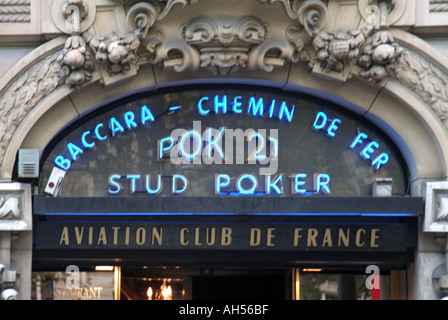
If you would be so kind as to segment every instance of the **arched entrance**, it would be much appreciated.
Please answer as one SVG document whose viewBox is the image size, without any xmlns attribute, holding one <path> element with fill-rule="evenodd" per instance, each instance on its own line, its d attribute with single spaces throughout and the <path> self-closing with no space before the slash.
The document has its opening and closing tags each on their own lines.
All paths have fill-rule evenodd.
<svg viewBox="0 0 448 320">
<path fill-rule="evenodd" d="M 157 272 L 160 277 L 146 277 L 153 279 L 180 279 L 178 285 L 186 292 L 183 297 L 203 297 L 211 289 L 206 286 L 201 274 L 214 274 L 206 283 L 223 280 L 227 284 L 241 277 L 246 278 L 249 297 L 263 297 L 257 286 L 263 277 L 271 278 L 278 288 L 274 296 L 290 299 L 295 291 L 295 270 L 322 269 L 327 274 L 354 272 L 363 276 L 368 265 L 376 265 L 384 272 L 406 268 L 414 259 L 418 217 L 423 211 L 422 198 L 410 196 L 410 173 L 398 148 L 387 136 L 367 119 L 330 101 L 297 92 L 262 86 L 226 84 L 181 86 L 140 92 L 98 108 L 66 126 L 43 153 L 39 182 L 34 195 L 34 265 L 36 269 L 63 268 L 69 263 L 91 271 L 98 265 L 119 266 L 124 277 L 121 283 L 122 293 L 133 299 L 141 296 L 137 276 Z M 222 298 L 230 298 L 223 293 L 237 290 L 221 284 Z M 251 279 L 249 268 L 257 268 L 259 276 Z"/>
<path fill-rule="evenodd" d="M 16 177 L 15 166 L 19 149 L 35 149 L 42 156 L 49 145 L 65 128 L 84 116 L 125 96 L 183 86 L 210 84 L 221 86 L 229 84 L 261 86 L 308 94 L 337 104 L 379 128 L 399 150 L 409 173 L 406 195 L 424 197 L 426 181 L 441 180 L 446 178 L 447 140 L 444 105 L 446 101 L 443 91 L 438 90 L 447 72 L 446 57 L 433 53 L 427 44 L 398 29 L 378 30 L 365 30 L 362 21 L 358 29 L 363 30 L 336 34 L 336 23 L 329 19 L 326 26 L 323 20 L 336 8 L 319 1 L 298 1 L 293 9 L 290 2 L 268 3 L 254 0 L 228 9 L 229 15 L 223 18 L 221 8 L 214 6 L 212 11 L 204 10 L 205 2 L 189 3 L 182 11 L 180 6 L 162 6 L 155 10 L 146 2 L 135 6 L 119 2 L 103 10 L 116 24 L 105 23 L 105 18 L 89 16 L 82 24 L 81 36 L 73 30 L 62 30 L 67 36 L 53 39 L 30 53 L 2 77 L 2 115 L 5 119 L 0 147 L 2 151 L 1 178 L 10 182 Z M 129 40 L 126 55 L 137 55 L 137 61 L 125 59 L 118 64 L 112 60 L 103 61 L 96 56 L 99 52 L 98 41 L 107 46 Z M 312 122 L 325 139 L 337 132 L 339 117 L 324 112 L 318 119 L 315 114 Z M 427 278 L 419 278 L 420 274 L 425 274 L 426 264 L 418 259 L 409 276 L 411 287 L 418 287 L 417 282 L 429 283 Z M 343 52 L 339 58 L 326 48 L 336 37 L 344 47 L 349 42 L 355 43 L 358 50 Z M 234 25 L 238 27 L 231 30 L 235 36 L 229 46 L 223 37 L 201 38 L 209 32 L 218 36 L 226 25 Z M 230 68 L 226 68 L 223 58 L 235 54 L 229 48 L 239 48 L 238 57 L 247 55 L 248 61 L 240 60 Z M 66 57 L 78 50 L 77 43 L 89 54 L 81 55 L 89 64 L 78 65 Z M 135 34 L 134 17 L 157 16 Z M 253 190 L 243 183 L 256 183 L 247 175 L 236 188 L 246 192 Z M 377 59 L 381 49 L 389 51 L 393 48 L 394 56 L 382 61 Z M 358 160 L 367 162 L 373 144 L 356 151 L 365 155 Z M 123 192 L 116 176 L 110 180 L 112 191 Z M 85 137 L 86 146 L 92 145 L 95 130 L 93 126 Z M 277 111 L 277 120 L 286 120 L 291 111 L 287 102 L 282 117 Z M 325 176 L 321 175 L 316 185 L 325 190 Z M 267 182 L 271 190 L 276 191 L 276 177 Z M 196 12 L 209 12 L 204 20 L 198 19 Z M 379 153 L 373 160 L 377 166 L 384 160 Z M 225 190 L 227 177 L 221 175 L 219 182 Z M 22 177 L 21 181 L 29 186 L 36 182 Z M 127 122 L 119 122 L 120 126 L 134 125 L 129 117 Z M 203 112 L 214 110 L 203 101 Z M 303 19 L 311 12 L 316 15 L 314 20 Z M 324 114 L 330 122 L 320 128 Z M 73 147 L 72 151 L 77 157 L 84 153 Z M 127 183 L 137 182 L 136 176 L 127 178 Z M 303 191 L 299 175 L 297 191 Z M 201 60 L 215 55 L 219 60 Z M 88 15 L 95 15 L 101 11 L 90 10 Z M 105 137 L 98 127 L 99 138 Z M 223 95 L 219 95 L 218 102 L 223 102 Z M 30 215 L 32 210 L 30 206 L 25 212 Z M 65 23 L 55 23 L 63 29 Z M 256 99 L 253 108 L 259 108 Z M 198 39 L 210 39 L 201 43 Z M 311 174 L 304 172 L 293 172 L 299 174 Z M 64 21 L 59 16 L 53 19 Z M 183 25 L 179 34 L 179 24 Z"/>
</svg>

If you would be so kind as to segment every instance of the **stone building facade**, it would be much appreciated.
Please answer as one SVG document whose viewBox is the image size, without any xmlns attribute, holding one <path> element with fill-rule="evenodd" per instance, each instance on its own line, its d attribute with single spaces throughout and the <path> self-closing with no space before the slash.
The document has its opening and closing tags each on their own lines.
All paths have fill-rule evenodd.
<svg viewBox="0 0 448 320">
<path fill-rule="evenodd" d="M 316 95 L 338 103 L 368 119 L 388 134 L 400 150 L 408 165 L 410 185 L 409 195 L 423 198 L 426 207 L 420 218 L 414 263 L 392 275 L 390 281 L 399 281 L 392 298 L 407 299 L 440 299 L 448 294 L 448 219 L 447 215 L 448 181 L 448 1 L 438 0 L 147 0 L 0 0 L 0 172 L 0 287 L 3 298 L 13 298 L 18 293 L 21 299 L 30 299 L 33 244 L 32 197 L 36 190 L 31 179 L 16 174 L 19 150 L 36 149 L 41 153 L 59 132 L 82 115 L 122 96 L 146 90 L 204 83 L 258 84 Z M 384 293 L 385 298 L 391 298 L 390 293 Z"/>
</svg>

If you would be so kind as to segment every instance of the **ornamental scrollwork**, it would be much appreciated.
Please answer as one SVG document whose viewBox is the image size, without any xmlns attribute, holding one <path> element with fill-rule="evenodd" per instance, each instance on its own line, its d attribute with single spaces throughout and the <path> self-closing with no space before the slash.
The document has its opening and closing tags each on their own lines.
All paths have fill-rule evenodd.
<svg viewBox="0 0 448 320">
<path fill-rule="evenodd" d="M 180 72 L 188 70 L 194 71 L 199 69 L 200 65 L 200 55 L 198 51 L 192 47 L 185 44 L 185 42 L 179 39 L 168 39 L 163 41 L 163 43 L 154 50 L 154 56 L 150 60 L 151 63 L 156 64 L 160 64 L 163 68 L 168 69 L 172 69 L 177 72 Z"/>
<path fill-rule="evenodd" d="M 164 3 L 163 8 L 159 15 L 157 19 L 160 20 L 166 17 L 174 6 L 178 4 L 180 4 L 184 7 L 188 6 L 189 5 L 193 5 L 199 2 L 201 0 L 158 0 L 159 2 Z"/>
<path fill-rule="evenodd" d="M 159 5 L 150 3 L 141 2 L 132 6 L 127 13 L 126 18 L 126 22 L 129 29 L 134 31 L 135 34 L 140 38 L 144 38 L 148 32 L 149 28 L 153 26 L 161 9 Z"/>
<path fill-rule="evenodd" d="M 418 96 L 423 101 L 432 108 L 434 112 L 442 122 L 448 129 L 448 79 L 432 65 L 417 55 L 399 45 L 390 32 L 385 30 L 376 32 L 370 37 L 360 53 L 357 61 L 357 65 L 361 69 L 359 71 L 353 70 L 353 74 L 357 75 L 366 79 L 374 84 L 383 84 L 389 79 L 395 80 Z"/>
<path fill-rule="evenodd" d="M 285 8 L 286 12 L 290 19 L 297 20 L 306 30 L 310 35 L 314 34 L 320 30 L 322 30 L 325 25 L 327 12 L 325 4 L 320 0 L 257 0 L 262 3 L 271 5 L 275 3 L 281 3 Z"/>
<path fill-rule="evenodd" d="M 194 58 L 200 60 L 200 66 L 206 68 L 216 74 L 224 75 L 233 73 L 243 67 L 246 67 L 252 49 L 265 41 L 267 30 L 267 26 L 261 21 L 253 17 L 245 17 L 239 20 L 236 20 L 230 17 L 225 17 L 218 20 L 204 19 L 197 19 L 192 21 L 186 25 L 182 26 L 183 36 L 188 47 L 193 48 L 199 54 L 194 54 L 189 57 L 190 59 Z M 199 61 L 195 61 L 190 67 L 190 69 L 198 65 Z"/>
<path fill-rule="evenodd" d="M 184 41 L 174 40 L 165 36 L 152 38 L 160 41 L 154 46 L 150 46 L 149 51 L 154 55 L 151 62 L 180 72 L 186 70 L 194 71 L 200 67 L 205 68 L 216 75 L 229 75 L 243 68 L 250 70 L 259 70 L 270 72 L 276 67 L 281 67 L 288 61 L 297 62 L 300 49 L 293 46 L 287 37 L 278 37 L 278 34 L 271 33 L 271 27 L 266 23 L 255 17 L 249 16 L 240 18 L 228 16 L 218 16 L 220 17 L 195 19 L 181 27 L 181 33 Z M 285 5 L 287 14 L 300 25 L 295 27 L 303 31 L 304 38 L 303 42 L 309 41 L 324 28 L 326 17 L 326 6 L 321 0 L 307 0 L 305 1 L 279 1 Z M 272 4 L 277 1 L 266 1 L 258 0 L 262 3 Z"/>
<path fill-rule="evenodd" d="M 276 67 L 284 65 L 285 61 L 297 61 L 297 51 L 286 38 L 279 38 L 269 35 L 269 26 L 255 17 L 244 17 L 240 19 L 232 17 L 202 18 L 196 19 L 181 27 L 182 39 L 168 37 L 155 24 L 165 18 L 175 5 L 180 4 L 184 7 L 198 3 L 200 0 L 166 0 L 139 2 L 133 5 L 126 14 L 126 22 L 131 33 L 123 35 L 112 33 L 108 35 L 96 35 L 86 31 L 79 36 L 81 22 L 86 19 L 89 9 L 84 0 L 66 0 L 61 9 L 66 19 L 70 7 L 77 13 L 70 16 L 71 34 L 62 53 L 58 60 L 66 74 L 66 83 L 71 87 L 78 87 L 89 81 L 94 68 L 92 57 L 104 75 L 111 77 L 137 70 L 140 62 L 147 61 L 154 64 L 159 64 L 166 68 L 171 68 L 178 72 L 189 70 L 194 71 L 201 67 L 211 71 L 215 74 L 225 75 L 233 73 L 242 68 L 253 70 L 259 69 L 270 72 Z M 282 1 L 289 16 L 298 21 L 306 34 L 307 38 L 315 37 L 325 26 L 326 5 L 320 0 L 297 1 Z M 94 53 L 91 55 L 87 47 Z M 147 52 L 141 51 L 142 46 Z M 269 1 L 271 4 L 278 1 Z"/>
<path fill-rule="evenodd" d="M 57 61 L 61 62 L 62 78 L 70 87 L 77 87 L 90 80 L 94 66 L 92 60 L 111 77 L 134 70 L 142 63 L 151 63 L 178 72 L 195 71 L 202 67 L 216 75 L 226 76 L 241 69 L 271 71 L 287 62 L 306 62 L 312 72 L 344 81 L 353 76 L 359 76 L 374 84 L 383 85 L 389 79 L 393 79 L 410 89 L 431 106 L 442 121 L 448 126 L 448 111 L 446 106 L 448 102 L 447 81 L 424 60 L 401 47 L 393 38 L 387 27 L 401 16 L 405 6 L 404 0 L 359 0 L 359 10 L 367 25 L 359 30 L 341 30 L 329 31 L 325 29 L 327 14 L 326 4 L 320 0 L 255 0 L 270 7 L 279 3 L 292 23 L 281 37 L 274 27 L 254 16 L 238 17 L 233 16 L 203 17 L 194 19 L 179 28 L 180 37 L 174 37 L 158 25 L 171 11 L 177 5 L 184 7 L 199 3 L 201 0 L 150 0 L 136 3 L 127 11 L 126 20 L 130 32 L 124 35 L 110 34 L 106 36 L 85 32 L 80 36 L 73 31 Z M 56 0 L 66 2 L 60 10 L 67 15 L 67 8 L 74 5 L 79 7 L 81 23 L 87 21 L 91 11 L 84 0 Z M 368 8 L 376 8 L 374 18 L 365 15 Z"/>
<path fill-rule="evenodd" d="M 25 187 L 23 184 L 13 183 L 15 184 L 3 183 L 0 186 L 0 230 L 31 230 L 31 224 L 30 191 L 29 187 Z M 0 280 L 0 288 L 1 286 L 1 278 Z"/>
<path fill-rule="evenodd" d="M 325 5 L 322 1 L 318 0 L 307 0 L 300 5 L 297 10 L 298 19 L 300 23 L 305 29 L 309 36 L 313 37 L 319 32 L 324 29 L 326 22 L 327 9 Z"/>
<path fill-rule="evenodd" d="M 95 35 L 81 27 L 81 23 L 89 16 L 89 7 L 85 0 L 57 0 L 56 4 L 61 6 L 60 10 L 65 21 L 65 32 L 70 34 L 65 47 L 58 60 L 65 75 L 67 86 L 77 88 L 92 80 L 92 73 L 95 69 L 95 64 L 97 64 L 107 81 L 112 82 L 112 78 L 117 75 L 122 75 L 135 73 L 139 66 L 139 50 L 141 46 L 141 40 L 146 38 L 149 31 L 156 21 L 165 18 L 173 7 L 178 4 L 185 6 L 196 3 L 200 0 L 166 0 L 139 2 L 133 5 L 127 12 L 126 21 L 130 32 L 121 36 L 113 32 L 107 35 Z M 144 42 L 149 50 L 152 44 L 154 51 L 156 45 L 161 43 Z"/>
<path fill-rule="evenodd" d="M 402 56 L 398 59 L 397 63 L 391 64 L 387 69 L 389 77 L 394 79 L 414 93 L 423 101 L 432 108 L 434 112 L 448 129 L 448 78 L 431 64 L 415 54 L 407 50 L 404 50 Z"/>
</svg>

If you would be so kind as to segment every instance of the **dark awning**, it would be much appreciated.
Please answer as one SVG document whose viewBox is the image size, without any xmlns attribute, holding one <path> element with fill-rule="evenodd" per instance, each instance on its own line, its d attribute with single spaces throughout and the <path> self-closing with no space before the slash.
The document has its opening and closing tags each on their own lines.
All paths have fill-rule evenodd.
<svg viewBox="0 0 448 320">
<path fill-rule="evenodd" d="M 36 196 L 34 200 L 34 249 L 33 257 L 35 265 L 53 265 L 71 263 L 88 264 L 108 263 L 204 267 L 285 267 L 323 265 L 334 268 L 363 268 L 370 264 L 380 265 L 384 268 L 403 268 L 413 261 L 418 235 L 418 216 L 424 213 L 423 199 L 414 197 L 207 197 L 116 197 L 94 198 L 48 197 Z"/>
</svg>

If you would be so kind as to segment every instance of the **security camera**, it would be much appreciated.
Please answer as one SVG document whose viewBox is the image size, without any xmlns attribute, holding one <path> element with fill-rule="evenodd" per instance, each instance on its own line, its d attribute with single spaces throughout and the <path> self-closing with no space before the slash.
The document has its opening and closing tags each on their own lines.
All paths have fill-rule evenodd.
<svg viewBox="0 0 448 320">
<path fill-rule="evenodd" d="M 19 300 L 20 298 L 19 293 L 14 289 L 10 288 L 3 291 L 0 296 L 0 300 Z"/>
</svg>

